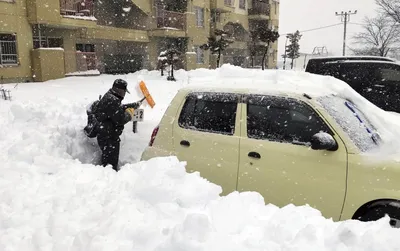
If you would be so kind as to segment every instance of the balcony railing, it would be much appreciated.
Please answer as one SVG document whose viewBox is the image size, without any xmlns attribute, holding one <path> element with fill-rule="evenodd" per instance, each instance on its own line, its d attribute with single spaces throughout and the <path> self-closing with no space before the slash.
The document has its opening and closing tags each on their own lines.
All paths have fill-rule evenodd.
<svg viewBox="0 0 400 251">
<path fill-rule="evenodd" d="M 81 16 L 86 17 L 90 17 L 94 15 L 94 0 L 60 0 L 60 11 L 61 15 Z"/>
<path fill-rule="evenodd" d="M 83 52 L 77 51 L 76 53 L 76 57 L 77 71 L 84 72 L 82 71 L 95 70 L 97 69 L 97 59 L 96 52 Z"/>
<path fill-rule="evenodd" d="M 224 5 L 227 6 L 231 7 L 234 6 L 234 0 L 224 0 Z"/>
<path fill-rule="evenodd" d="M 157 23 L 157 28 L 171 28 L 179 30 L 185 30 L 186 26 L 186 17 L 184 13 L 169 11 L 163 9 L 159 7 L 158 6 L 156 15 Z"/>
<path fill-rule="evenodd" d="M 256 0 L 252 2 L 252 8 L 248 10 L 248 14 L 251 15 L 265 15 L 269 16 L 270 14 L 270 7 L 269 3 L 268 3 L 257 1 Z"/>
</svg>

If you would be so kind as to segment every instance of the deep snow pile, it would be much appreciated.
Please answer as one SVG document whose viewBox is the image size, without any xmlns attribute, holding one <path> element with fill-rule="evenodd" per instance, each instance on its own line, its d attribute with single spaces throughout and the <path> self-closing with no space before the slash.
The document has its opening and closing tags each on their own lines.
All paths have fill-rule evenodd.
<svg viewBox="0 0 400 251">
<path fill-rule="evenodd" d="M 98 158 L 97 145 L 83 136 L 82 129 L 86 122 L 85 108 L 89 103 L 108 90 L 116 76 L 76 77 L 42 83 L 21 84 L 12 90 L 13 102 L 0 100 L 0 250 L 159 250 L 305 250 L 397 250 L 400 245 L 399 230 L 388 227 L 388 219 L 370 223 L 351 221 L 336 223 L 322 217 L 319 212 L 307 206 L 299 207 L 288 206 L 282 209 L 269 205 L 265 206 L 262 197 L 256 193 L 234 193 L 226 197 L 219 197 L 221 188 L 204 180 L 197 174 L 187 174 L 182 163 L 173 157 L 156 159 L 136 164 L 126 164 L 137 162 L 143 149 L 147 145 L 152 129 L 156 126 L 169 103 L 179 88 L 200 83 L 218 85 L 251 85 L 260 88 L 267 83 L 274 85 L 273 89 L 290 87 L 302 91 L 308 88 L 314 94 L 335 92 L 349 95 L 345 86 L 329 77 L 313 76 L 313 81 L 332 84 L 330 89 L 314 89 L 309 74 L 293 72 L 252 71 L 229 66 L 216 70 L 177 71 L 178 82 L 168 82 L 161 78 L 158 72 L 143 72 L 123 76 L 132 84 L 144 79 L 157 104 L 154 110 L 146 107 L 145 122 L 139 124 L 139 134 L 132 134 L 130 122 L 122 135 L 121 161 L 124 166 L 120 172 L 116 173 L 110 169 L 92 165 Z M 373 107 L 372 115 L 396 125 L 396 120 Z M 133 94 L 127 96 L 126 102 L 138 101 L 139 96 Z M 369 103 L 353 94 L 352 98 L 368 107 Z"/>
</svg>

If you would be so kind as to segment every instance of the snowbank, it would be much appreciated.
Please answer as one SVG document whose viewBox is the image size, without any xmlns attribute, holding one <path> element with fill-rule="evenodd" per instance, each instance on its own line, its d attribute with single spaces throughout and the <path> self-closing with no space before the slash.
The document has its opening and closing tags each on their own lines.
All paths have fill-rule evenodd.
<svg viewBox="0 0 400 251">
<path fill-rule="evenodd" d="M 80 71 L 76 72 L 66 73 L 65 76 L 87 76 L 100 75 L 100 72 L 97 70 L 88 70 L 86 71 Z"/>
<path fill-rule="evenodd" d="M 262 197 L 257 193 L 233 193 L 226 197 L 218 197 L 221 188 L 199 177 L 197 173 L 187 174 L 183 165 L 175 157 L 154 159 L 144 163 L 128 165 L 117 174 L 112 169 L 79 164 L 72 160 L 63 160 L 47 156 L 41 156 L 32 164 L 21 162 L 6 163 L 0 175 L 1 206 L 0 217 L 0 250 L 82 250 L 89 251 L 136 250 L 140 251 L 153 250 L 163 251 L 182 250 L 304 250 L 396 250 L 400 242 L 398 238 L 399 230 L 388 227 L 388 219 L 371 223 L 349 222 L 335 223 L 322 217 L 319 212 L 309 207 L 295 207 L 291 205 L 281 209 L 271 205 L 264 206 Z"/>
<path fill-rule="evenodd" d="M 308 86 L 314 95 L 333 92 L 348 95 L 382 121 L 397 123 L 394 115 L 384 113 L 345 88 L 343 84 L 329 77 L 321 77 L 295 72 L 245 70 L 229 65 L 215 71 L 203 69 L 188 72 L 176 71 L 177 82 L 170 82 L 159 76 L 159 72 L 142 71 L 138 73 L 120 76 L 132 84 L 144 79 L 157 105 L 154 109 L 145 106 L 145 122 L 139 124 L 139 134 L 131 133 L 131 123 L 127 125 L 122 137 L 121 156 L 122 171 L 116 173 L 111 169 L 93 165 L 97 163 L 99 154 L 96 142 L 84 136 L 82 130 L 86 122 L 85 107 L 108 90 L 116 76 L 72 77 L 40 83 L 23 83 L 12 89 L 13 101 L 0 101 L 0 250 L 108 250 L 155 250 L 159 251 L 186 250 L 344 250 L 396 250 L 400 245 L 399 230 L 390 228 L 387 219 L 370 223 L 351 221 L 336 223 L 322 217 L 320 212 L 307 206 L 301 207 L 288 206 L 280 209 L 272 205 L 264 205 L 262 197 L 256 193 L 233 193 L 225 197 L 219 197 L 221 188 L 201 178 L 197 173 L 187 174 L 184 167 L 175 157 L 153 159 L 147 162 L 136 163 L 149 140 L 152 130 L 158 123 L 166 108 L 178 89 L 188 85 L 203 84 L 253 85 L 253 88 L 270 88 L 264 85 L 270 85 L 274 88 L 290 88 L 303 92 Z M 334 86 L 318 90 L 311 86 L 311 77 L 320 84 L 326 83 Z M 141 99 L 140 95 L 133 92 L 125 98 L 127 103 Z"/>
</svg>

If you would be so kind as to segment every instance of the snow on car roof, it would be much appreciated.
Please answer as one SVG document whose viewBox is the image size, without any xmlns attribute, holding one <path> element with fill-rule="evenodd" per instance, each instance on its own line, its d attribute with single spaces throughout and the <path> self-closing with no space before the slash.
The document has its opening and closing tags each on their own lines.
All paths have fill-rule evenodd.
<svg viewBox="0 0 400 251">
<path fill-rule="evenodd" d="M 316 60 L 333 59 L 343 59 L 350 58 L 348 59 L 357 58 L 363 58 L 368 59 L 368 58 L 380 60 L 380 61 L 382 60 L 395 62 L 396 60 L 391 58 L 378 56 L 328 56 L 324 57 L 317 57 L 309 59 L 311 60 Z"/>
<path fill-rule="evenodd" d="M 371 60 L 336 60 L 338 61 L 333 61 L 323 62 L 326 64 L 333 64 L 338 62 L 343 63 L 362 63 L 366 64 L 367 63 L 387 64 L 400 65 L 397 62 L 393 61 L 389 61 Z"/>
<path fill-rule="evenodd" d="M 190 78 L 189 85 L 183 88 L 184 91 L 210 91 L 258 94 L 268 94 L 293 95 L 298 96 L 306 93 L 315 97 L 336 94 L 350 88 L 347 83 L 330 76 L 325 76 L 296 71 L 272 70 L 261 71 L 257 69 L 245 69 L 228 65 L 224 65 L 218 70 L 201 75 L 200 74 Z"/>
</svg>

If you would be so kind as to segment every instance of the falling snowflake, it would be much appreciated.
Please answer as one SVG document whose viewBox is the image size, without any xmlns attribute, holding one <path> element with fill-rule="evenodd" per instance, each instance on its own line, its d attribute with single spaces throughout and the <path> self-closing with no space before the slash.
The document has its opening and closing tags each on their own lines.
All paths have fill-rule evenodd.
<svg viewBox="0 0 400 251">
<path fill-rule="evenodd" d="M 124 12 L 130 12 L 131 8 L 132 7 L 124 7 L 126 8 L 122 8 Z"/>
</svg>

